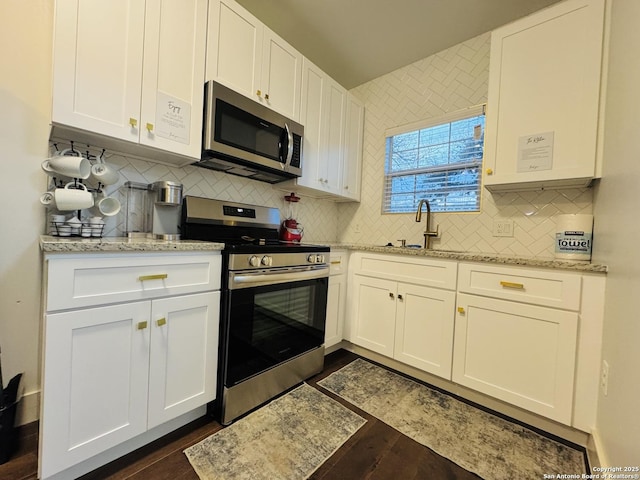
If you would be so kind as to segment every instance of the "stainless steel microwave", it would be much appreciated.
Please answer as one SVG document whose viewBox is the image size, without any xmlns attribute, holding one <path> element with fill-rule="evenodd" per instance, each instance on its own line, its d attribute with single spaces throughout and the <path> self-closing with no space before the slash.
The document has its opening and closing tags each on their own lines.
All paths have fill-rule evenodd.
<svg viewBox="0 0 640 480">
<path fill-rule="evenodd" d="M 201 160 L 194 164 L 199 166 L 270 183 L 275 183 L 301 176 L 302 146 L 304 130 L 303 126 L 256 102 L 214 81 L 208 81 L 205 86 L 205 100 L 203 134 L 203 148 Z"/>
</svg>

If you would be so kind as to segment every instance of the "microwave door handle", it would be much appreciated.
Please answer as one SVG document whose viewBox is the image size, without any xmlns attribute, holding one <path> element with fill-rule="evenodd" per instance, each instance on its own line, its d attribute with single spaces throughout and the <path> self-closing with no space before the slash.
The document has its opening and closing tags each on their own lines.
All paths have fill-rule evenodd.
<svg viewBox="0 0 640 480">
<path fill-rule="evenodd" d="M 285 148 L 286 150 L 286 157 L 284 158 L 284 162 L 285 166 L 289 166 L 293 155 L 293 136 L 287 123 L 284 125 L 287 143 Z"/>
</svg>

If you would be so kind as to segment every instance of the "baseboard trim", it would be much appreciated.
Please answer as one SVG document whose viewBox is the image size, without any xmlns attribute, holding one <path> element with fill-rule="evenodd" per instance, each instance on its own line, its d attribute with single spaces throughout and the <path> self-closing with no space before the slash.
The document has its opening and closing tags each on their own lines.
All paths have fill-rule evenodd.
<svg viewBox="0 0 640 480">
<path fill-rule="evenodd" d="M 40 391 L 35 391 L 33 392 L 23 393 L 17 407 L 16 418 L 16 425 L 19 426 L 35 422 L 39 420 L 40 410 Z"/>
<path fill-rule="evenodd" d="M 587 451 L 592 469 L 594 466 L 601 467 L 607 467 L 611 466 L 606 454 L 606 450 L 603 444 L 602 439 L 595 428 L 590 435 L 590 441 L 587 447 Z"/>
</svg>

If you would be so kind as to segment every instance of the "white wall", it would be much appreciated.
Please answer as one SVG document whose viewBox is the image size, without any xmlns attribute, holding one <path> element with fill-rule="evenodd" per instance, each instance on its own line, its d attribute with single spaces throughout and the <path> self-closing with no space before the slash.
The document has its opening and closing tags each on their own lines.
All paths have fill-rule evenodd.
<svg viewBox="0 0 640 480">
<path fill-rule="evenodd" d="M 640 123 L 640 31 L 638 27 L 640 20 L 640 3 L 636 0 L 613 0 L 608 87 L 607 87 L 603 177 L 595 193 L 594 213 L 598 220 L 594 233 L 594 261 L 609 265 L 605 303 L 604 333 L 602 358 L 609 363 L 608 396 L 600 392 L 596 436 L 599 441 L 605 464 L 609 466 L 637 466 L 640 460 L 640 324 L 636 302 L 640 286 L 640 251 L 636 246 L 640 233 L 640 148 L 638 130 Z"/>
<path fill-rule="evenodd" d="M 384 244 L 406 238 L 408 243 L 422 244 L 425 225 L 416 223 L 414 214 L 381 214 L 386 129 L 433 117 L 486 102 L 488 87 L 490 34 L 484 34 L 359 86 L 350 91 L 366 103 L 362 191 L 361 205 L 340 206 L 340 226 L 346 228 L 340 239 L 346 242 Z M 572 189 L 555 191 L 491 194 L 483 189 L 481 211 L 477 213 L 435 214 L 434 219 L 440 226 L 441 237 L 433 242 L 434 248 L 549 258 L 554 257 L 555 215 L 559 213 L 592 213 L 592 189 Z M 493 238 L 492 231 L 494 219 L 510 219 L 514 221 L 514 238 Z"/>
<path fill-rule="evenodd" d="M 2 67 L 0 78 L 0 161 L 2 176 L 2 207 L 0 211 L 0 342 L 2 349 L 2 372 L 6 384 L 14 374 L 24 372 L 22 384 L 26 395 L 21 403 L 21 419 L 33 420 L 38 414 L 37 395 L 32 394 L 39 390 L 40 288 L 40 255 L 38 239 L 42 230 L 44 211 L 38 201 L 39 196 L 47 187 L 40 164 L 47 157 L 50 108 L 52 11 L 53 2 L 46 0 L 3 0 L 0 4 L 0 16 L 2 23 L 0 30 L 0 62 Z"/>
</svg>

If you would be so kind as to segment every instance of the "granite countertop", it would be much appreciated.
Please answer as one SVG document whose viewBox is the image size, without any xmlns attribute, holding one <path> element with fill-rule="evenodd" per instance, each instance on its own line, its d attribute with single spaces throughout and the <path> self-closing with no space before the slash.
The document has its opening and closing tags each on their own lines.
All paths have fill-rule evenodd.
<svg viewBox="0 0 640 480">
<path fill-rule="evenodd" d="M 484 262 L 489 263 L 509 265 L 518 265 L 578 271 L 585 272 L 606 273 L 608 270 L 606 265 L 598 264 L 582 261 L 561 260 L 553 259 L 543 259 L 532 257 L 521 257 L 508 255 L 494 254 L 489 254 L 474 252 L 465 252 L 430 249 L 388 246 L 379 246 L 363 244 L 348 244 L 331 244 L 332 249 L 342 249 L 356 251 L 363 251 L 379 253 L 409 255 L 464 261 Z"/>
<path fill-rule="evenodd" d="M 83 253 L 106 252 L 174 252 L 197 251 L 221 251 L 224 247 L 223 243 L 210 242 L 194 240 L 182 240 L 172 241 L 141 238 L 114 237 L 96 238 L 70 237 L 61 238 L 57 236 L 41 235 L 40 240 L 41 250 L 46 253 Z"/>
</svg>

